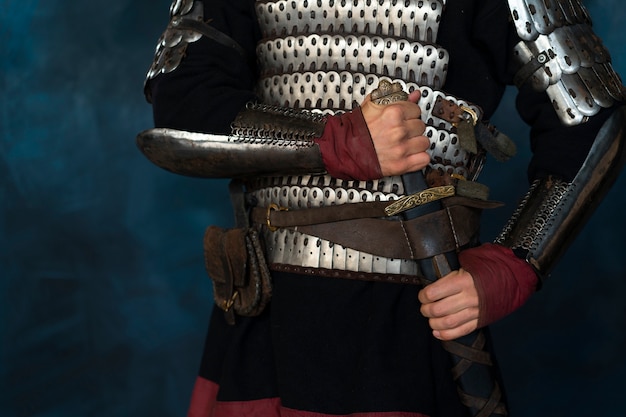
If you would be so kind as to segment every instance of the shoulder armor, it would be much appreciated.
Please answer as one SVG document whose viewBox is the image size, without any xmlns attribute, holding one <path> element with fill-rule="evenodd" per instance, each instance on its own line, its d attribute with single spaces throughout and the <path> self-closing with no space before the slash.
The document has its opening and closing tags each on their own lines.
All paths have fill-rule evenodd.
<svg viewBox="0 0 626 417">
<path fill-rule="evenodd" d="M 551 100 L 560 119 L 566 125 L 576 125 L 584 122 L 603 108 L 612 106 L 614 102 L 623 100 L 626 96 L 621 80 L 612 67 L 610 55 L 600 39 L 593 31 L 590 17 L 580 0 L 507 0 L 517 33 L 522 40 L 515 48 L 514 52 L 520 66 L 515 78 L 518 87 L 530 83 L 536 91 L 546 91 Z"/>
<path fill-rule="evenodd" d="M 174 71 L 180 64 L 185 55 L 188 44 L 198 41 L 203 35 L 219 43 L 235 50 L 245 58 L 245 53 L 242 47 L 234 40 L 227 35 L 219 31 L 205 22 L 204 17 L 203 3 L 199 1 L 187 0 L 174 0 L 170 8 L 170 21 L 166 29 L 159 39 L 156 49 L 154 59 L 146 77 L 146 85 L 144 85 L 144 92 L 148 101 L 151 101 L 150 92 L 146 87 L 148 81 L 160 74 Z"/>
<path fill-rule="evenodd" d="M 179 27 L 182 19 L 190 19 L 199 22 L 203 22 L 203 7 L 202 2 L 190 0 L 174 0 L 170 8 L 170 22 L 158 41 L 153 62 L 147 74 L 146 79 L 149 80 L 161 73 L 167 73 L 176 69 L 184 56 L 188 44 L 196 41 L 200 39 L 202 34 L 196 30 L 184 27 Z"/>
</svg>

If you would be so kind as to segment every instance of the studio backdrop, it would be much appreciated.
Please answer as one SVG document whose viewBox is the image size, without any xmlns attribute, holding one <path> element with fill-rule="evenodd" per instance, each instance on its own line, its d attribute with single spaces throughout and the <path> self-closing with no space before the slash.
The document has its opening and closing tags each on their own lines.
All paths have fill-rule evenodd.
<svg viewBox="0 0 626 417">
<path fill-rule="evenodd" d="M 144 76 L 153 57 L 156 41 L 168 22 L 169 0 L 22 1 L 0 0 L 0 417 L 55 417 L 184 416 L 198 365 L 212 303 L 210 284 L 203 267 L 202 238 L 204 230 L 209 224 L 232 225 L 226 182 L 179 177 L 151 165 L 139 152 L 134 143 L 137 132 L 152 127 L 151 111 L 142 94 Z M 494 326 L 493 335 L 514 417 L 580 416 L 609 417 L 626 415 L 626 255 L 625 178 L 623 174 L 542 289 L 525 307 Z M 529 154 L 526 128 L 514 111 L 514 90 L 509 90 L 493 122 L 517 142 L 520 153 L 506 166 L 492 160 L 484 176 L 493 198 L 508 203 L 484 219 L 483 240 L 493 239 L 527 188 L 525 172 Z M 610 49 L 616 70 L 626 77 L 626 4 L 621 0 L 587 0 L 596 32 Z"/>
</svg>

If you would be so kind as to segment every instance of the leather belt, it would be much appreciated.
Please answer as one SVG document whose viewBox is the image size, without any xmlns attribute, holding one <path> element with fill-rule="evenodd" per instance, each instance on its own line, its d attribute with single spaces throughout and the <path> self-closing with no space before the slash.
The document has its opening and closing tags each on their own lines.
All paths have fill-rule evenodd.
<svg viewBox="0 0 626 417">
<path fill-rule="evenodd" d="M 465 246 L 478 234 L 481 208 L 498 207 L 502 203 L 457 197 L 451 197 L 444 200 L 444 209 L 409 221 L 403 221 L 398 218 L 385 218 L 384 209 L 390 202 L 368 202 L 286 211 L 273 210 L 268 207 L 254 207 L 251 214 L 254 223 L 275 228 L 287 228 L 324 239 L 356 250 L 390 258 L 413 259 L 424 259 Z"/>
</svg>

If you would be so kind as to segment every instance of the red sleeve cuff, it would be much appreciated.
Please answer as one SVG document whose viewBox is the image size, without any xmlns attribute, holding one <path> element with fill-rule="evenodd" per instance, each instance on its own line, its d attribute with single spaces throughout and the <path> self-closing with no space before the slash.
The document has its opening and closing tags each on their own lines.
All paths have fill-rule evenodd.
<svg viewBox="0 0 626 417">
<path fill-rule="evenodd" d="M 516 257 L 510 249 L 497 244 L 484 244 L 480 246 L 463 251 L 459 255 L 459 260 L 462 267 L 472 275 L 479 298 L 479 318 L 478 327 L 484 327 L 504 317 L 523 305 L 536 290 L 538 278 L 531 266 L 523 260 Z"/>
<path fill-rule="evenodd" d="M 350 112 L 329 117 L 324 131 L 321 137 L 315 140 L 319 146 L 326 169 L 329 174 L 336 178 L 351 180 L 369 180 L 381 178 L 382 172 L 370 134 L 360 108 L 356 108 Z"/>
</svg>

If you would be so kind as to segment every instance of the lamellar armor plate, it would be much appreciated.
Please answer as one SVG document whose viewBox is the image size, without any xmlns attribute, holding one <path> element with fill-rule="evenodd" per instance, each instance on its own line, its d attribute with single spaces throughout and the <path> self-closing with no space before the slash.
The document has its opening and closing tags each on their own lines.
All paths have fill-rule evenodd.
<svg viewBox="0 0 626 417">
<path fill-rule="evenodd" d="M 612 67 L 610 54 L 592 29 L 589 14 L 579 0 L 508 0 L 512 17 L 519 36 L 522 40 L 515 48 L 516 57 L 521 67 L 516 76 L 516 84 L 520 87 L 528 83 L 537 91 L 546 91 L 551 100 L 560 119 L 565 125 L 576 125 L 584 122 L 591 116 L 625 98 L 625 91 L 620 79 Z"/>
<path fill-rule="evenodd" d="M 449 58 L 448 52 L 435 43 L 445 2 L 436 0 L 380 1 L 317 0 L 293 1 L 257 1 L 256 11 L 263 38 L 256 48 L 261 71 L 257 88 L 260 99 L 267 104 L 330 114 L 346 111 L 358 105 L 384 80 L 401 84 L 405 91 L 421 90 L 420 105 L 431 143 L 431 165 L 429 169 L 474 179 L 479 173 L 483 155 L 476 155 L 461 147 L 454 122 L 438 117 L 436 102 L 444 100 L 469 109 L 480 117 L 480 108 L 443 92 Z M 375 181 L 343 181 L 327 176 L 303 176 L 292 175 L 249 180 L 249 192 L 261 206 L 277 205 L 292 210 L 304 207 L 315 207 L 373 201 L 393 201 L 404 195 L 401 177 L 390 177 Z M 391 259 L 354 250 L 317 237 L 307 235 L 294 230 L 265 230 L 269 262 L 275 264 L 370 273 L 391 273 L 414 276 L 417 272 L 416 262 L 405 259 Z"/>
</svg>

